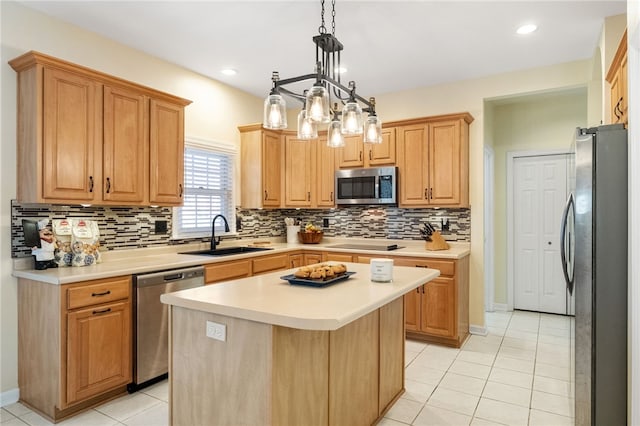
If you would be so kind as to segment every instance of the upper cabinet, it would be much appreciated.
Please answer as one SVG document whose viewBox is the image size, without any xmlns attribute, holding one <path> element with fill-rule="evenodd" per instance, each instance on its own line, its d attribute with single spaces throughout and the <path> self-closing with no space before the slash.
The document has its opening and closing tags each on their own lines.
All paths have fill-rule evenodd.
<svg viewBox="0 0 640 426">
<path fill-rule="evenodd" d="M 364 143 L 361 135 L 345 137 L 345 146 L 336 150 L 338 168 L 372 167 L 383 166 L 392 166 L 396 164 L 396 128 L 384 128 L 382 133 L 383 139 L 382 144 L 374 144 Z"/>
<path fill-rule="evenodd" d="M 469 184 L 468 180 L 469 158 L 468 125 L 474 120 L 468 113 L 418 119 L 397 127 L 397 159 L 399 174 L 399 207 L 469 207 Z"/>
<path fill-rule="evenodd" d="M 610 84 L 610 123 L 619 123 L 628 124 L 628 93 L 627 70 L 627 31 L 625 30 L 607 75 L 606 79 Z"/>
<path fill-rule="evenodd" d="M 263 129 L 261 124 L 238 127 L 241 134 L 241 207 L 246 208 L 280 208 L 283 204 L 284 180 L 284 144 L 281 132 Z"/>
<path fill-rule="evenodd" d="M 190 101 L 148 88 L 36 52 L 28 52 L 9 63 L 18 74 L 18 142 L 17 146 L 18 178 L 17 198 L 21 202 L 64 204 L 144 205 L 182 205 L 184 132 L 184 108 Z"/>
</svg>

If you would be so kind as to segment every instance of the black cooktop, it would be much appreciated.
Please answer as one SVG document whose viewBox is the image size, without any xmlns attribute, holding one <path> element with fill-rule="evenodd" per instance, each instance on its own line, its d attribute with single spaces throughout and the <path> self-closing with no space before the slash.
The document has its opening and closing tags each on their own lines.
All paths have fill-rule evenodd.
<svg viewBox="0 0 640 426">
<path fill-rule="evenodd" d="M 389 251 L 404 248 L 395 244 L 387 245 L 381 245 L 359 244 L 338 244 L 336 245 L 326 246 L 327 248 L 350 249 L 364 250 L 381 251 Z"/>
</svg>

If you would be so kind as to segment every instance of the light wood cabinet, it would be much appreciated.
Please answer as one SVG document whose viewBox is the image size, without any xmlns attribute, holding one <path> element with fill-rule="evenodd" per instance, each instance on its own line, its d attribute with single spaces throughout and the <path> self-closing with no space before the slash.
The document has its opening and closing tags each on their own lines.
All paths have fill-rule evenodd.
<svg viewBox="0 0 640 426">
<path fill-rule="evenodd" d="M 297 138 L 293 135 L 285 135 L 285 207 L 313 207 L 316 203 L 315 177 L 316 175 L 316 152 L 317 140 L 302 140 Z"/>
<path fill-rule="evenodd" d="M 353 262 L 353 260 L 354 256 L 350 254 L 341 252 L 325 252 L 323 256 L 324 261 L 348 262 Z"/>
<path fill-rule="evenodd" d="M 416 338 L 421 340 L 460 347 L 469 334 L 468 305 L 469 270 L 468 257 L 454 260 L 442 259 L 395 257 L 394 265 L 401 266 L 423 267 L 441 270 L 441 275 L 428 283 L 405 295 L 405 325 L 408 337 Z"/>
<path fill-rule="evenodd" d="M 251 262 L 248 258 L 243 260 L 231 261 L 204 265 L 205 271 L 205 284 L 212 284 L 217 282 L 226 281 L 247 277 L 251 275 Z"/>
<path fill-rule="evenodd" d="M 336 149 L 338 168 L 372 167 L 377 166 L 393 166 L 396 162 L 396 133 L 395 128 L 384 128 L 382 132 L 383 140 L 381 144 L 372 144 L 364 143 L 361 135 L 344 137 L 346 146 Z"/>
<path fill-rule="evenodd" d="M 321 137 L 317 140 L 316 157 L 316 172 L 313 176 L 316 181 L 316 207 L 335 207 L 335 172 L 336 168 L 335 155 L 335 149 L 326 145 L 326 137 Z"/>
<path fill-rule="evenodd" d="M 123 276 L 65 285 L 56 285 L 20 278 L 18 282 L 18 319 L 20 330 L 18 338 L 18 379 L 20 390 L 20 399 L 50 420 L 57 421 L 88 407 L 126 392 L 126 386 L 132 379 L 132 319 L 131 276 Z"/>
<path fill-rule="evenodd" d="M 292 268 L 298 268 L 302 266 L 304 266 L 304 255 L 301 253 L 296 253 L 294 254 L 289 254 L 288 258 L 289 262 L 289 267 Z"/>
<path fill-rule="evenodd" d="M 93 70 L 36 52 L 29 52 L 9 62 L 18 75 L 18 138 L 17 149 L 18 177 L 17 197 L 20 202 L 33 203 L 127 205 L 181 205 L 184 141 L 183 110 L 189 101 Z M 176 118 L 157 117 L 154 103 L 170 106 L 177 114 Z M 172 197 L 155 196 L 158 191 L 171 186 Z M 154 138 L 151 145 L 157 155 L 150 157 L 150 137 Z"/>
<path fill-rule="evenodd" d="M 418 120 L 396 128 L 397 136 L 397 158 L 399 174 L 399 206 L 404 207 L 469 207 L 469 193 L 468 170 L 469 166 L 468 125 L 473 119 L 469 114 L 459 114 Z"/>
<path fill-rule="evenodd" d="M 612 124 L 619 123 L 628 124 L 628 90 L 627 67 L 627 31 L 625 31 L 622 38 L 608 72 L 606 79 L 610 84 L 610 121 Z"/>
<path fill-rule="evenodd" d="M 148 197 L 149 165 L 147 160 L 148 156 L 148 116 L 146 112 L 148 108 L 148 99 L 137 91 L 111 86 L 104 86 L 103 123 L 103 142 L 102 146 L 103 158 L 103 199 L 107 201 L 143 204 Z"/>
<path fill-rule="evenodd" d="M 239 127 L 241 135 L 241 207 L 246 208 L 278 208 L 283 205 L 284 181 L 285 148 L 281 132 L 265 130 L 260 124 Z"/>
<path fill-rule="evenodd" d="M 258 275 L 256 274 L 264 273 L 277 270 L 281 270 L 289 268 L 288 254 L 278 254 L 274 255 L 270 255 L 258 257 L 252 260 L 252 275 Z"/>
<path fill-rule="evenodd" d="M 150 104 L 150 152 L 149 161 L 151 173 L 150 178 L 150 202 L 154 205 L 182 205 L 184 187 L 184 108 L 173 103 L 151 99 Z"/>
<path fill-rule="evenodd" d="M 317 264 L 322 262 L 323 261 L 323 257 L 322 253 L 304 253 L 304 264 L 307 265 Z"/>
</svg>

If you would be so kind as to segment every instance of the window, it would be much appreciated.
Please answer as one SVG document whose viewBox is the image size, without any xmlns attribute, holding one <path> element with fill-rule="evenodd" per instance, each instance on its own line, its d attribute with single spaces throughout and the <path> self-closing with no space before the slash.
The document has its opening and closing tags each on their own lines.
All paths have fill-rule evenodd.
<svg viewBox="0 0 640 426">
<path fill-rule="evenodd" d="M 215 143 L 198 143 L 191 140 L 186 143 L 185 151 L 184 170 L 185 189 L 183 206 L 174 209 L 174 228 L 173 237 L 178 238 L 186 238 L 210 236 L 212 220 L 215 215 L 222 214 L 228 221 L 231 231 L 235 233 L 235 215 L 233 185 L 235 148 L 225 144 Z M 216 232 L 224 233 L 224 223 L 220 218 L 216 223 Z"/>
</svg>

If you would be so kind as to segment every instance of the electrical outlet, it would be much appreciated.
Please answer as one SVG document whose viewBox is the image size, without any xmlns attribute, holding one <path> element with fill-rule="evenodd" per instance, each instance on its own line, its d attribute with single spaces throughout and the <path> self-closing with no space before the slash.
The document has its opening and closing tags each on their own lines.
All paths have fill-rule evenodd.
<svg viewBox="0 0 640 426">
<path fill-rule="evenodd" d="M 154 229 L 156 234 L 166 234 L 168 231 L 167 221 L 165 220 L 156 220 L 154 224 L 155 225 L 155 229 Z"/>
<path fill-rule="evenodd" d="M 210 321 L 206 321 L 206 336 L 214 339 L 222 341 L 226 341 L 226 325 Z"/>
</svg>

